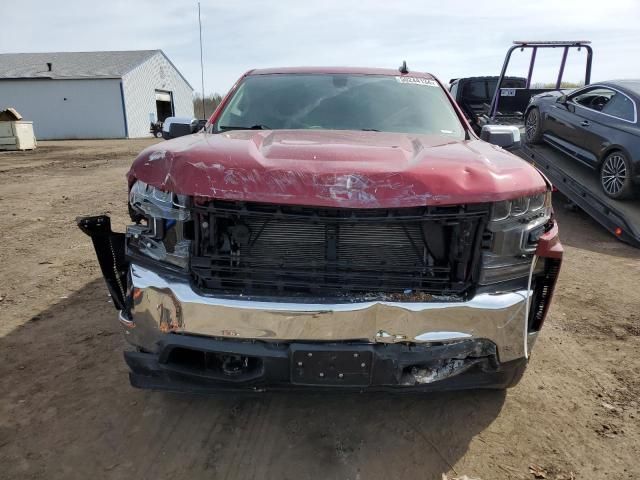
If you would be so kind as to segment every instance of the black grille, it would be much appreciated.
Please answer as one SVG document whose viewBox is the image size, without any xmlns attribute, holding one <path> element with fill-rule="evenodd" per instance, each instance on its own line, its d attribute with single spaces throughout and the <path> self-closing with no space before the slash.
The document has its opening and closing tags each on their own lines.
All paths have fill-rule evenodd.
<svg viewBox="0 0 640 480">
<path fill-rule="evenodd" d="M 194 208 L 195 237 L 191 268 L 195 285 L 204 291 L 272 295 L 308 295 L 397 294 L 401 295 L 430 294 L 465 295 L 473 285 L 481 239 L 488 212 L 487 205 L 393 209 L 338 209 L 298 207 L 216 201 Z"/>
<path fill-rule="evenodd" d="M 532 293 L 529 321 L 529 331 L 539 331 L 544 321 L 549 309 L 554 288 L 560 269 L 561 261 L 557 259 L 546 258 L 538 260 L 545 262 L 544 267 L 542 272 L 534 276 L 532 280 L 532 285 L 533 295 Z"/>
</svg>

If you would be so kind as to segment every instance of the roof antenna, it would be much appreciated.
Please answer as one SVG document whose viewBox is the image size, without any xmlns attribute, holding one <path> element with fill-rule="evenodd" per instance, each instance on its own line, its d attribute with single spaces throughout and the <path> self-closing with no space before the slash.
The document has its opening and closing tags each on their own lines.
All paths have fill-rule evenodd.
<svg viewBox="0 0 640 480">
<path fill-rule="evenodd" d="M 401 66 L 399 67 L 399 71 L 401 74 L 405 74 L 409 73 L 408 66 L 407 68 L 406 60 L 403 60 L 403 62 Z"/>
<path fill-rule="evenodd" d="M 202 36 L 202 32 L 201 13 L 200 2 L 198 2 L 198 18 L 199 24 L 200 46 L 200 52 L 201 74 L 202 101 L 202 118 L 206 120 L 207 119 L 205 109 L 205 94 L 204 79 L 203 56 Z"/>
</svg>

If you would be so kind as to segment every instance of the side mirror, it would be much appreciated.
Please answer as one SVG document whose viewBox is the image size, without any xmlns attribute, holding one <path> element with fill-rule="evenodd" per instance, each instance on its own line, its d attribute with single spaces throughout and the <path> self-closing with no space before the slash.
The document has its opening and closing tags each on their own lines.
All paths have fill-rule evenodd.
<svg viewBox="0 0 640 480">
<path fill-rule="evenodd" d="M 163 138 L 170 139 L 191 134 L 197 132 L 198 121 L 197 119 L 185 117 L 168 117 L 163 124 Z"/>
<path fill-rule="evenodd" d="M 563 105 L 567 103 L 568 99 L 567 100 L 567 95 L 563 94 L 559 96 L 558 96 L 556 100 L 556 103 L 564 104 Z"/>
<path fill-rule="evenodd" d="M 195 120 L 195 124 L 191 124 L 193 129 L 192 133 L 196 133 L 202 130 L 206 125 L 208 120 L 204 119 L 198 119 L 200 120 Z"/>
<path fill-rule="evenodd" d="M 521 144 L 520 130 L 517 126 L 497 125 L 483 125 L 481 132 L 480 138 L 487 142 L 501 147 L 507 150 L 510 150 L 520 148 Z"/>
</svg>

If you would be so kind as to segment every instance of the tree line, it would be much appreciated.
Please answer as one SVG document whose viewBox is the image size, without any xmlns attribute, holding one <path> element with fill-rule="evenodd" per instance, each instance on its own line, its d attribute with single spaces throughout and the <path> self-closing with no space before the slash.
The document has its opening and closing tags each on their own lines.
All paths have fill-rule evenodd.
<svg viewBox="0 0 640 480">
<path fill-rule="evenodd" d="M 193 98 L 194 114 L 195 118 L 202 119 L 208 119 L 219 104 L 222 100 L 222 96 L 217 93 L 209 94 L 204 97 L 204 112 L 203 109 L 203 102 L 202 95 L 198 93 L 195 93 Z"/>
</svg>

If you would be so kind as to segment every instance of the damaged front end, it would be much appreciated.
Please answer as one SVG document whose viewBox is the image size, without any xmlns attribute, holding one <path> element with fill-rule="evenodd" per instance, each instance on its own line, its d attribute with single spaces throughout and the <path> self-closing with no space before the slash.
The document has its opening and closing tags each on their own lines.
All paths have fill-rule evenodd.
<svg viewBox="0 0 640 480">
<path fill-rule="evenodd" d="M 127 278 L 129 267 L 129 262 L 125 255 L 125 234 L 112 231 L 110 217 L 103 215 L 82 217 L 77 219 L 77 225 L 84 233 L 91 237 L 101 271 L 116 309 L 120 311 L 126 320 L 131 320 L 130 312 L 131 304 L 126 292 L 128 283 Z"/>
<path fill-rule="evenodd" d="M 331 388 L 414 390 L 477 387 L 505 388 L 517 382 L 526 365 L 528 353 L 545 317 L 559 268 L 561 249 L 557 249 L 557 228 L 550 226 L 548 194 L 511 203 L 376 209 L 322 208 L 215 200 L 165 192 L 137 180 L 130 189 L 129 206 L 132 221 L 125 234 L 112 232 L 108 216 L 78 218 L 78 226 L 92 238 L 102 271 L 127 338 L 136 350 L 125 353 L 133 386 L 184 391 L 255 390 L 286 388 Z"/>
</svg>

